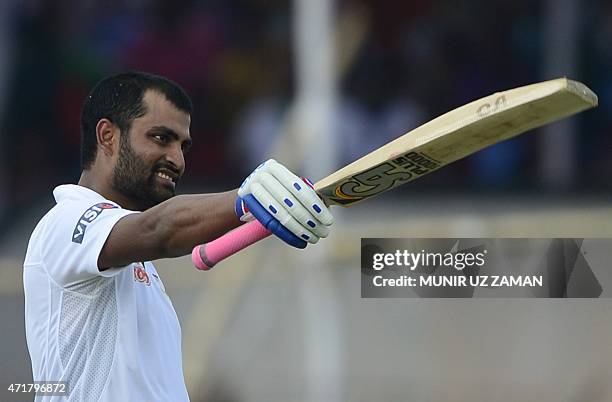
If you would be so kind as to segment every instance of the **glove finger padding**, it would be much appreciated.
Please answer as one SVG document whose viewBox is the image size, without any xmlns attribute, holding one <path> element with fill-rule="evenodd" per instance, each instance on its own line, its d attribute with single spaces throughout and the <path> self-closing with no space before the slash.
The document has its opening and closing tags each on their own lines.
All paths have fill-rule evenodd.
<svg viewBox="0 0 612 402">
<path fill-rule="evenodd" d="M 275 199 L 273 195 L 269 193 L 263 185 L 255 181 L 251 186 L 251 193 L 264 209 L 265 209 L 284 226 L 288 228 L 293 234 L 302 239 L 314 244 L 319 240 L 319 237 L 313 233 L 306 227 L 300 224 L 289 212 L 286 208 Z"/>
<path fill-rule="evenodd" d="M 255 174 L 261 170 L 266 169 L 266 165 L 272 163 L 270 162 L 275 160 L 270 159 L 262 163 L 255 168 L 254 171 L 249 174 L 244 180 L 240 186 L 238 190 L 238 194 L 243 200 L 245 195 L 250 193 L 250 185 Z"/>
<path fill-rule="evenodd" d="M 269 166 L 266 162 L 266 167 L 265 171 L 274 176 L 282 185 L 285 189 L 289 190 L 310 213 L 319 222 L 323 225 L 328 226 L 334 223 L 333 217 L 324 203 L 319 197 L 311 186 L 307 185 L 304 181 L 290 171 L 284 166 L 273 160 L 270 160 Z"/>
<path fill-rule="evenodd" d="M 286 209 L 288 215 L 292 217 L 297 223 L 305 228 L 310 232 L 319 237 L 327 237 L 329 233 L 329 228 L 323 224 L 308 211 L 296 197 L 291 193 L 273 176 L 266 172 L 258 172 L 257 183 L 254 184 L 260 183 L 263 188 L 273 197 L 277 204 Z M 286 221 L 278 217 L 282 224 L 286 224 Z M 259 200 L 258 194 L 253 193 L 256 197 Z M 291 227 L 288 226 L 292 231 Z"/>
</svg>

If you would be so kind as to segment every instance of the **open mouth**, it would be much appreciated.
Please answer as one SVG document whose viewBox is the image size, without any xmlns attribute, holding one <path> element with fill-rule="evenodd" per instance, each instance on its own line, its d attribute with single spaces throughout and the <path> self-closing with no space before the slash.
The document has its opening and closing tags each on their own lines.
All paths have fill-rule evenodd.
<svg viewBox="0 0 612 402">
<path fill-rule="evenodd" d="M 157 172 L 157 176 L 163 179 L 174 182 L 174 180 L 170 176 L 166 174 L 161 172 Z"/>
<path fill-rule="evenodd" d="M 178 174 L 175 173 L 166 169 L 160 169 L 162 170 L 158 170 L 155 174 L 160 180 L 163 183 L 174 188 L 178 179 Z"/>
</svg>

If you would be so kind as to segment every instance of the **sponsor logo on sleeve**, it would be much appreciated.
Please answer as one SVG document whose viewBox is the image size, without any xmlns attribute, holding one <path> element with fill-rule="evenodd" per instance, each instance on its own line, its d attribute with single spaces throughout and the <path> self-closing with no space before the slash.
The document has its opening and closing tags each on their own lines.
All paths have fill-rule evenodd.
<svg viewBox="0 0 612 402">
<path fill-rule="evenodd" d="M 148 286 L 150 286 L 150 279 L 145 267 L 143 263 L 139 262 L 135 263 L 134 263 L 133 269 L 134 275 L 134 280 L 137 282 L 143 283 L 147 285 Z"/>
<path fill-rule="evenodd" d="M 80 218 L 76 225 L 72 235 L 72 242 L 79 244 L 81 244 L 83 240 L 87 226 L 93 222 L 104 210 L 118 208 L 116 205 L 106 202 L 102 202 L 94 205 L 87 209 Z"/>
</svg>

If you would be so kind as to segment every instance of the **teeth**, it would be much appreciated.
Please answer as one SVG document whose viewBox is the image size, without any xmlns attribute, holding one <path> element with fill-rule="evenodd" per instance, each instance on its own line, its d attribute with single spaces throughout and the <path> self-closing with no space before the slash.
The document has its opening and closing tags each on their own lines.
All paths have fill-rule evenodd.
<svg viewBox="0 0 612 402">
<path fill-rule="evenodd" d="M 168 180 L 172 181 L 172 178 L 169 176 L 161 172 L 157 172 L 157 175 L 162 178 Z"/>
</svg>

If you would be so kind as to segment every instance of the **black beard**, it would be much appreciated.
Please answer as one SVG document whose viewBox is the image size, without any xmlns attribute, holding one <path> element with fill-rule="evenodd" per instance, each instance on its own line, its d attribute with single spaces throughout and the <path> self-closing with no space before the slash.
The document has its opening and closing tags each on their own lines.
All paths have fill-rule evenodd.
<svg viewBox="0 0 612 402">
<path fill-rule="evenodd" d="M 156 180 L 156 173 L 160 165 L 156 165 L 151 168 L 146 163 L 140 156 L 136 154 L 126 137 L 130 134 L 125 135 L 122 133 L 119 156 L 117 163 L 113 171 L 112 185 L 114 189 L 135 202 L 143 210 L 150 208 L 174 196 L 175 190 L 159 186 Z"/>
</svg>

